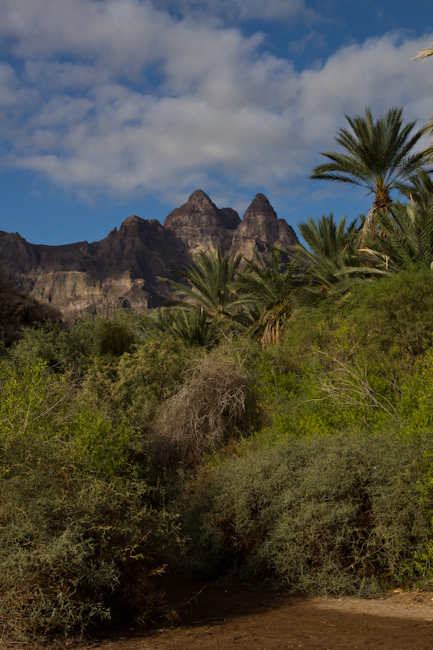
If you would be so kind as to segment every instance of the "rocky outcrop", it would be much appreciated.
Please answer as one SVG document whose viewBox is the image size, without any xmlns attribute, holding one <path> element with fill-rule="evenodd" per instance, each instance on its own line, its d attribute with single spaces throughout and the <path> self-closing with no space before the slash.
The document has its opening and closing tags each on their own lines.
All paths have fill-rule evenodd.
<svg viewBox="0 0 433 650">
<path fill-rule="evenodd" d="M 201 190 L 197 190 L 190 197 L 187 203 L 171 212 L 164 221 L 164 228 L 175 232 L 178 238 L 184 243 L 190 254 L 197 253 L 201 250 L 205 250 L 220 244 L 223 252 L 227 253 L 231 246 L 234 232 L 242 222 L 236 211 L 229 208 L 218 209 L 208 196 Z"/>
<path fill-rule="evenodd" d="M 241 251 L 247 259 L 251 259 L 256 250 L 262 258 L 266 256 L 274 246 L 289 251 L 298 240 L 292 227 L 288 225 L 286 221 L 282 219 L 278 219 L 274 210 L 265 195 L 261 194 L 257 194 L 245 213 L 242 221 L 233 234 L 230 252 L 237 250 Z"/>
<path fill-rule="evenodd" d="M 6 270 L 6 278 L 30 296 L 61 310 L 67 318 L 91 310 L 97 310 L 108 314 L 120 307 L 129 307 L 137 312 L 157 307 L 169 294 L 169 286 L 157 277 L 179 278 L 167 269 L 177 269 L 191 262 L 191 255 L 205 249 L 215 248 L 220 243 L 224 255 L 239 251 L 250 259 L 256 250 L 264 257 L 274 245 L 288 251 L 297 241 L 294 231 L 284 220 L 279 219 L 264 194 L 257 194 L 241 220 L 237 212 L 229 208 L 218 208 L 202 190 L 196 190 L 186 203 L 169 214 L 162 225 L 156 220 L 146 220 L 134 215 L 125 219 L 119 230 L 113 229 L 104 240 L 92 243 L 84 242 L 61 246 L 34 245 L 29 243 L 17 233 L 13 234 L 0 231 L 0 265 Z"/>
</svg>

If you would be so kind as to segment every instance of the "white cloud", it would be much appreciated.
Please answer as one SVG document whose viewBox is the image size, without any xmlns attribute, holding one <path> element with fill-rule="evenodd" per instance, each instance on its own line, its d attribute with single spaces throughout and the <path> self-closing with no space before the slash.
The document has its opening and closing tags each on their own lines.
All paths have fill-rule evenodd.
<svg viewBox="0 0 433 650">
<path fill-rule="evenodd" d="M 315 11 L 307 7 L 304 0 L 220 0 L 216 2 L 212 0 L 166 0 L 161 3 L 167 8 L 176 9 L 186 15 L 193 14 L 202 18 L 207 18 L 211 16 L 219 16 L 226 20 L 247 20 L 251 19 L 278 20 L 300 16 L 308 20 L 316 20 L 320 17 Z"/>
<path fill-rule="evenodd" d="M 290 61 L 261 52 L 261 36 L 244 37 L 238 29 L 198 21 L 193 17 L 178 19 L 142 0 L 0 0 L 0 35 L 12 40 L 13 54 L 25 64 L 20 74 L 9 65 L 0 65 L 0 105 L 7 106 L 7 137 L 12 144 L 5 163 L 42 173 L 51 180 L 85 194 L 107 192 L 116 198 L 138 193 L 157 193 L 166 197 L 205 186 L 224 196 L 224 187 L 266 187 L 275 192 L 287 192 L 302 181 L 319 161 L 318 151 L 334 147 L 333 137 L 344 121 L 344 114 L 363 113 L 365 105 L 371 105 L 376 115 L 394 105 L 404 105 L 406 119 L 419 118 L 421 124 L 433 111 L 431 75 L 426 67 L 409 59 L 433 37 L 415 39 L 395 34 L 344 47 L 316 68 L 296 73 Z M 281 0 L 261 4 L 262 10 L 273 11 Z M 304 4 L 287 2 L 284 6 L 300 13 Z M 250 0 L 249 11 L 260 5 Z"/>
</svg>

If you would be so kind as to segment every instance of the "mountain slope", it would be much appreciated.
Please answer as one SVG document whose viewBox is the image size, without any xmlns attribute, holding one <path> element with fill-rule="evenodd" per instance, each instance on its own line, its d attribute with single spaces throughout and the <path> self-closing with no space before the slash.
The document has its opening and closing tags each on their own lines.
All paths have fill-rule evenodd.
<svg viewBox="0 0 433 650">
<path fill-rule="evenodd" d="M 171 212 L 162 225 L 156 220 L 146 220 L 134 215 L 127 218 L 118 230 L 114 229 L 101 241 L 92 243 L 82 242 L 59 246 L 51 246 L 30 244 L 18 234 L 0 232 L 0 264 L 6 271 L 6 279 L 30 296 L 59 309 L 68 318 L 88 310 L 96 310 L 109 313 L 120 307 L 128 307 L 140 311 L 156 307 L 169 295 L 169 287 L 157 277 L 177 277 L 166 270 L 180 268 L 191 261 L 191 255 L 201 250 L 221 245 L 224 254 L 240 251 L 249 259 L 255 249 L 264 256 L 274 245 L 289 250 L 297 241 L 294 231 L 284 220 L 279 219 L 265 196 L 258 193 L 247 210 L 242 221 L 237 213 L 230 208 L 219 209 L 202 190 L 197 190 L 190 197 L 187 203 Z"/>
</svg>

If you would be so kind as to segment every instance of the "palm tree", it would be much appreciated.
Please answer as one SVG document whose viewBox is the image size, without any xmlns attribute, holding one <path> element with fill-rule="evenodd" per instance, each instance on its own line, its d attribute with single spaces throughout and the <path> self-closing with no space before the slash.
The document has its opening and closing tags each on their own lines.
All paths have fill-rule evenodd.
<svg viewBox="0 0 433 650">
<path fill-rule="evenodd" d="M 425 169 L 419 169 L 417 173 L 410 178 L 410 184 L 405 184 L 400 187 L 400 192 L 406 196 L 411 202 L 421 205 L 428 204 L 432 201 L 433 193 L 433 181 L 429 171 Z"/>
<path fill-rule="evenodd" d="M 175 338 L 194 346 L 198 346 L 209 348 L 216 345 L 220 333 L 216 320 L 210 319 L 202 309 L 196 307 L 192 307 L 187 309 L 166 309 L 162 308 L 153 314 L 153 320 L 157 328 L 164 332 L 168 332 Z"/>
<path fill-rule="evenodd" d="M 433 136 L 433 114 L 425 125 L 422 130 L 425 135 L 429 136 Z M 433 48 L 429 48 L 419 52 L 413 59 L 424 59 L 433 56 Z M 433 163 L 433 141 L 427 148 L 424 152 L 426 156 L 427 162 Z"/>
<path fill-rule="evenodd" d="M 387 210 L 392 203 L 390 192 L 396 189 L 421 167 L 425 157 L 424 153 L 412 154 L 410 153 L 423 134 L 421 129 L 410 135 L 416 123 L 412 121 L 403 127 L 402 109 L 394 108 L 390 109 L 385 116 L 373 121 L 371 110 L 368 106 L 365 110 L 365 116 L 346 117 L 352 130 L 344 128 L 340 129 L 335 139 L 338 144 L 342 146 L 346 153 L 333 152 L 329 151 L 321 152 L 330 161 L 314 168 L 310 178 L 347 183 L 367 188 L 374 196 L 373 205 L 365 222 L 364 234 L 376 231 L 374 216 L 378 210 Z"/>
<path fill-rule="evenodd" d="M 281 262 L 280 256 L 287 253 L 277 248 L 273 248 L 266 263 L 260 259 L 259 255 L 255 253 L 255 259 L 247 261 L 247 265 L 244 271 L 240 273 L 233 287 L 238 297 L 237 301 L 232 303 L 232 320 L 247 329 L 250 335 L 259 340 L 263 345 L 277 343 L 284 332 L 296 304 L 296 296 L 301 286 L 305 284 L 305 278 L 300 272 L 300 264 L 297 258 L 288 263 Z"/>
<path fill-rule="evenodd" d="M 228 308 L 234 297 L 232 285 L 238 271 L 239 266 L 243 258 L 242 254 L 235 253 L 229 257 L 222 257 L 220 244 L 216 250 L 202 251 L 194 256 L 192 264 L 180 271 L 173 271 L 188 282 L 190 286 L 165 278 L 160 278 L 169 284 L 173 291 L 172 298 L 166 304 L 183 306 L 194 305 L 200 308 L 209 316 L 214 317 L 226 315 Z"/>
<path fill-rule="evenodd" d="M 341 294 L 342 282 L 347 279 L 348 272 L 359 270 L 352 268 L 357 266 L 357 244 L 361 233 L 356 219 L 346 227 L 346 216 L 337 223 L 332 214 L 323 216 L 316 221 L 308 218 L 306 223 L 296 224 L 309 248 L 297 243 L 296 248 L 309 263 L 308 275 L 311 280 L 309 290 L 312 298 L 328 297 Z"/>
<path fill-rule="evenodd" d="M 379 212 L 376 216 L 378 225 L 383 233 L 384 237 L 376 237 L 371 247 L 361 251 L 365 257 L 375 268 L 385 270 L 388 274 L 404 269 L 410 270 L 416 267 L 427 268 L 433 271 L 433 195 L 425 194 L 423 202 L 417 203 L 413 201 L 407 205 L 397 201 L 392 205 L 389 212 Z"/>
</svg>

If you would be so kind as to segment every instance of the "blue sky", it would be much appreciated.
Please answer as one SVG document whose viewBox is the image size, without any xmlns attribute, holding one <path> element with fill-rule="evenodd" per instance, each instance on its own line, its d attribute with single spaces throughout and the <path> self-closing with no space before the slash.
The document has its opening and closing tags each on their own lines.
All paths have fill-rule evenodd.
<svg viewBox="0 0 433 650">
<path fill-rule="evenodd" d="M 335 148 L 334 135 L 345 122 L 344 115 L 362 114 L 368 104 L 377 117 L 393 106 L 403 106 L 405 120 L 417 120 L 420 127 L 433 112 L 433 60 L 411 61 L 412 56 L 433 42 L 433 12 L 431 0 L 345 0 L 60 0 L 0 0 L 0 230 L 18 232 L 30 242 L 52 244 L 99 240 L 131 214 L 162 220 L 173 208 L 183 204 L 194 190 L 203 189 L 219 207 L 234 207 L 241 215 L 258 191 L 266 194 L 279 215 L 292 225 L 333 211 L 338 218 L 346 213 L 352 219 L 369 208 L 372 199 L 364 190 L 307 179 L 312 168 L 324 160 L 318 152 Z"/>
</svg>

